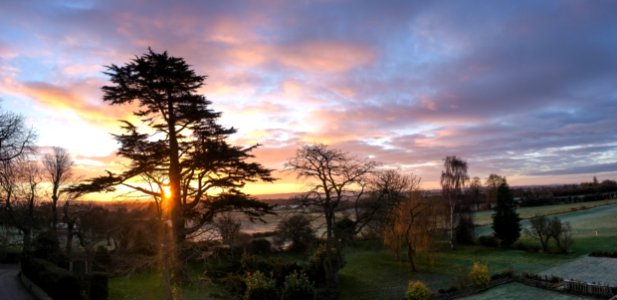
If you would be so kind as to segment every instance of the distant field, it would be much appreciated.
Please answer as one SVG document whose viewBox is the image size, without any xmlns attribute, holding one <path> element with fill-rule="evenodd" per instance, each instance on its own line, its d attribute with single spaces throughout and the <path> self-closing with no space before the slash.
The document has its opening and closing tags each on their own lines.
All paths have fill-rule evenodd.
<svg viewBox="0 0 617 300">
<path fill-rule="evenodd" d="M 575 260 L 549 269 L 539 274 L 549 276 L 554 275 L 566 279 L 573 279 L 588 282 L 593 282 L 617 286 L 617 258 L 592 257 L 588 256 L 584 256 Z"/>
<path fill-rule="evenodd" d="M 511 300 L 527 299 L 558 300 L 581 299 L 590 299 L 590 298 L 575 296 L 527 286 L 520 283 L 513 282 L 506 284 L 487 290 L 486 292 L 468 297 L 461 298 L 461 299 L 472 300 L 490 300 L 494 299 Z"/>
<path fill-rule="evenodd" d="M 610 200 L 603 200 L 579 203 L 563 204 L 552 205 L 533 207 L 526 207 L 518 208 L 517 211 L 522 219 L 528 219 L 538 215 L 550 215 L 566 213 L 578 210 L 582 210 L 605 205 L 617 204 L 617 199 Z M 492 217 L 493 211 L 491 210 L 478 212 L 474 216 L 474 223 L 478 225 L 487 225 L 492 223 Z"/>
</svg>

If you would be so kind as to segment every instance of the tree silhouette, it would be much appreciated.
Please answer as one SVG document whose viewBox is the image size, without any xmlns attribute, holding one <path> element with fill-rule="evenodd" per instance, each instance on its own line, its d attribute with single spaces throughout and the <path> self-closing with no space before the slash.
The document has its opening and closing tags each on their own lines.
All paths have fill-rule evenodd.
<svg viewBox="0 0 617 300">
<path fill-rule="evenodd" d="M 498 188 L 497 191 L 497 205 L 495 208 L 495 212 L 493 215 L 493 223 L 492 227 L 495 233 L 495 236 L 501 240 L 501 244 L 505 246 L 509 246 L 517 240 L 520 236 L 521 227 L 520 224 L 520 219 L 515 210 L 512 193 L 504 177 L 504 180 Z"/>
<path fill-rule="evenodd" d="M 318 207 L 322 210 L 326 225 L 326 241 L 324 267 L 327 286 L 334 289 L 338 283 L 338 272 L 344 263 L 341 251 L 342 245 L 335 236 L 336 212 L 343 200 L 356 203 L 361 199 L 365 192 L 367 177 L 375 167 L 375 162 L 360 161 L 340 150 L 332 149 L 325 145 L 307 145 L 300 148 L 295 155 L 287 164 L 288 168 L 296 172 L 300 178 L 311 180 L 311 189 L 305 195 L 303 199 L 305 204 Z"/>
<path fill-rule="evenodd" d="M 72 175 L 73 162 L 68 153 L 65 149 L 58 147 L 54 147 L 51 154 L 49 153 L 44 156 L 42 161 L 45 173 L 51 184 L 52 190 L 51 198 L 52 200 L 51 206 L 52 212 L 52 228 L 55 232 L 57 226 L 58 216 L 57 209 L 57 205 L 60 198 L 66 192 L 61 189 L 70 179 Z"/>
<path fill-rule="evenodd" d="M 448 205 L 449 209 L 450 245 L 452 250 L 454 249 L 455 237 L 455 228 L 457 223 L 457 219 L 455 214 L 459 203 L 462 199 L 462 190 L 469 178 L 467 174 L 467 162 L 455 156 L 447 156 L 444 160 L 444 171 L 442 171 L 441 178 L 442 194 Z"/>
<path fill-rule="evenodd" d="M 252 199 L 240 191 L 246 182 L 260 180 L 270 182 L 274 180 L 270 170 L 257 163 L 246 162 L 252 158 L 251 151 L 259 145 L 240 147 L 230 145 L 227 140 L 237 129 L 223 127 L 217 123 L 221 114 L 210 109 L 211 102 L 197 92 L 203 86 L 206 76 L 197 75 L 183 58 L 169 56 L 167 52 L 156 53 L 152 49 L 122 66 L 112 65 L 107 67 L 105 74 L 110 76 L 111 84 L 103 87 L 103 100 L 111 105 L 122 105 L 137 102 L 139 107 L 133 114 L 141 119 L 148 128 L 143 131 L 129 121 L 123 121 L 124 133 L 114 136 L 121 145 L 117 155 L 128 159 L 131 163 L 127 170 L 119 174 L 108 172 L 107 176 L 96 177 L 70 190 L 81 192 L 109 191 L 118 185 L 123 185 L 155 198 L 165 198 L 164 187 L 169 189 L 168 199 L 164 199 L 172 225 L 173 236 L 177 245 L 175 255 L 179 258 L 181 254 L 179 248 L 188 236 L 197 232 L 208 222 L 212 222 L 217 213 L 234 209 L 242 210 L 252 218 L 260 216 L 269 210 L 271 206 Z M 135 183 L 130 179 L 146 177 L 157 189 Z"/>
</svg>

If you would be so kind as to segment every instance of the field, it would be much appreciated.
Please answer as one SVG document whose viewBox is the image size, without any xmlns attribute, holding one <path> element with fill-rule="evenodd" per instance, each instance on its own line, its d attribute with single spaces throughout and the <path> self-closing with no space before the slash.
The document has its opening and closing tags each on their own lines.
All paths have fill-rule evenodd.
<svg viewBox="0 0 617 300">
<path fill-rule="evenodd" d="M 574 279 L 587 282 L 593 282 L 601 284 L 607 284 L 613 286 L 617 286 L 617 258 L 592 257 L 588 256 L 584 256 L 573 261 L 560 265 L 554 267 L 544 271 L 539 275 L 552 275 L 567 279 Z"/>
<path fill-rule="evenodd" d="M 575 203 L 552 205 L 533 207 L 524 207 L 517 209 L 517 211 L 522 219 L 528 219 L 538 215 L 542 215 L 546 216 L 566 213 L 606 205 L 617 204 L 617 199 L 610 200 L 603 200 L 580 203 Z M 492 216 L 493 212 L 489 210 L 490 211 L 483 211 L 479 212 L 474 215 L 474 223 L 481 226 L 491 224 L 492 222 Z"/>
<path fill-rule="evenodd" d="M 571 223 L 574 235 L 575 243 L 570 254 L 551 254 L 533 253 L 512 249 L 487 248 L 476 246 L 460 247 L 453 251 L 444 248 L 432 257 L 423 257 L 420 266 L 420 272 L 411 272 L 407 261 L 397 261 L 392 254 L 385 250 L 379 250 L 378 246 L 364 243 L 359 243 L 346 249 L 345 256 L 347 264 L 341 271 L 341 299 L 400 299 L 410 279 L 423 280 L 433 292 L 457 285 L 458 281 L 466 276 L 472 263 L 479 261 L 487 264 L 492 274 L 503 270 L 511 269 L 517 272 L 529 272 L 538 273 L 549 270 L 560 270 L 559 267 L 568 268 L 568 263 L 572 262 L 592 251 L 617 251 L 617 204 L 599 206 L 599 201 L 595 208 L 572 211 L 572 206 L 542 207 L 533 208 L 539 213 L 568 212 L 557 215 L 560 219 Z M 160 276 L 152 273 L 110 279 L 110 299 L 164 299 L 160 282 Z M 220 292 L 220 288 L 199 279 L 194 279 L 191 285 L 184 289 L 185 299 L 207 299 Z M 534 292 L 535 289 L 523 289 L 517 284 L 508 284 L 489 291 L 473 299 L 494 299 L 503 297 L 498 293 L 522 295 L 514 298 L 519 299 Z M 552 295 L 550 294 L 529 296 L 528 299 L 559 297 L 570 300 L 561 294 Z M 480 233 L 485 234 L 490 232 L 490 225 L 477 228 Z M 524 244 L 539 244 L 523 235 L 521 239 Z M 192 278 L 202 277 L 200 270 L 194 270 Z M 527 210 L 525 215 L 536 215 Z M 528 221 L 523 221 L 523 226 L 528 226 Z M 591 207 L 590 203 L 585 203 L 586 207 Z"/>
</svg>

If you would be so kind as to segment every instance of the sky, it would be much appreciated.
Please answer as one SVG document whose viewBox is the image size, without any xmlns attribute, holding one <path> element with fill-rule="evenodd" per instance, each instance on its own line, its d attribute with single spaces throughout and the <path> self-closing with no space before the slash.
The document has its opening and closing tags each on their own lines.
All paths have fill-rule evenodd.
<svg viewBox="0 0 617 300">
<path fill-rule="evenodd" d="M 230 141 L 236 145 L 261 144 L 254 159 L 275 170 L 276 183 L 247 185 L 247 192 L 257 194 L 299 192 L 305 187 L 284 165 L 303 144 L 323 143 L 348 152 L 358 158 L 379 161 L 384 168 L 395 168 L 421 176 L 424 188 L 438 188 L 444 157 L 455 154 L 468 162 L 470 176 L 484 179 L 493 172 L 507 177 L 511 185 L 557 184 L 617 178 L 617 1 L 308 1 L 260 0 L 251 1 L 35 0 L 14 1 L 0 0 L 0 108 L 21 114 L 38 134 L 37 144 L 44 150 L 57 145 L 70 151 L 81 179 L 103 174 L 104 170 L 122 170 L 124 163 L 114 155 L 118 146 L 111 134 L 119 132 L 119 120 L 132 118 L 130 109 L 109 106 L 102 101 L 101 87 L 109 83 L 104 66 L 125 64 L 151 47 L 156 52 L 168 51 L 170 55 L 184 58 L 198 73 L 209 77 L 200 92 L 213 102 L 212 107 L 223 113 L 221 123 L 239 129 Z"/>
</svg>

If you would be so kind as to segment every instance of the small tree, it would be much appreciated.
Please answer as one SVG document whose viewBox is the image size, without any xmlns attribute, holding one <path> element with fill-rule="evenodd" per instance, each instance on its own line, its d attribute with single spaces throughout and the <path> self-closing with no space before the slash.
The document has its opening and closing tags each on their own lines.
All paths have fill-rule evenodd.
<svg viewBox="0 0 617 300">
<path fill-rule="evenodd" d="M 72 170 L 73 162 L 68 153 L 64 148 L 54 147 L 52 153 L 46 154 L 43 159 L 43 164 L 46 175 L 50 182 L 52 187 L 51 199 L 52 219 L 52 230 L 55 231 L 57 226 L 58 218 L 57 206 L 61 196 L 66 193 L 61 189 L 70 179 L 72 175 Z"/>
<path fill-rule="evenodd" d="M 292 241 L 289 250 L 296 250 L 300 251 L 305 250 L 312 244 L 315 239 L 315 234 L 313 229 L 311 226 L 311 220 L 306 215 L 300 214 L 296 214 L 282 220 L 278 224 L 276 230 L 277 234 L 274 241 L 276 245 L 282 245 L 288 241 Z"/>
<path fill-rule="evenodd" d="M 361 161 L 340 150 L 331 149 L 323 145 L 308 145 L 301 148 L 297 151 L 296 156 L 287 163 L 287 167 L 298 174 L 298 177 L 311 181 L 311 188 L 304 196 L 305 204 L 318 207 L 322 210 L 326 227 L 326 243 L 324 265 L 327 286 L 334 289 L 338 284 L 338 271 L 344 264 L 341 248 L 342 246 L 335 236 L 336 213 L 342 201 L 348 201 L 358 203 L 364 194 L 366 180 L 375 167 L 375 162 Z"/>
<path fill-rule="evenodd" d="M 444 198 L 448 205 L 449 211 L 449 219 L 450 245 L 451 249 L 454 249 L 455 243 L 455 229 L 457 225 L 458 218 L 457 213 L 458 213 L 457 209 L 462 199 L 462 190 L 469 178 L 467 174 L 467 162 L 455 156 L 447 156 L 444 160 L 444 171 L 442 171 L 441 178 L 442 193 Z"/>
<path fill-rule="evenodd" d="M 555 216 L 550 222 L 550 237 L 552 237 L 556 244 L 559 250 L 563 253 L 567 253 L 570 249 L 573 243 L 571 226 L 569 222 L 560 222 L 562 221 Z"/>
<path fill-rule="evenodd" d="M 530 219 L 531 228 L 526 230 L 526 233 L 532 237 L 539 240 L 543 252 L 546 252 L 548 249 L 548 244 L 550 239 L 552 235 L 550 223 L 548 219 L 544 216 L 536 216 Z"/>
<path fill-rule="evenodd" d="M 230 213 L 226 213 L 221 216 L 215 220 L 214 225 L 221 237 L 223 243 L 231 247 L 234 246 L 240 232 L 241 222 L 234 220 Z"/>
<path fill-rule="evenodd" d="M 493 215 L 493 223 L 492 227 L 495 233 L 495 236 L 500 239 L 503 246 L 509 246 L 517 240 L 520 236 L 521 227 L 520 226 L 520 219 L 515 209 L 512 194 L 508 184 L 504 181 L 499 187 L 497 191 L 497 205 L 495 209 L 495 213 Z"/>
</svg>

